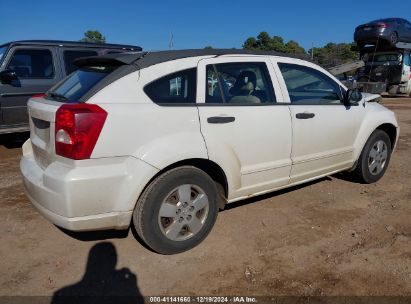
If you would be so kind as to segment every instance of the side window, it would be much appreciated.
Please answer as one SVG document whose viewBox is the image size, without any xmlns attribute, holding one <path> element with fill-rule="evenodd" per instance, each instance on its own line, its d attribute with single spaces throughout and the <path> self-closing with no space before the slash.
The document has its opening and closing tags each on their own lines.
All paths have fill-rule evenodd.
<svg viewBox="0 0 411 304">
<path fill-rule="evenodd" d="M 252 104 L 275 103 L 275 98 L 274 92 L 267 68 L 265 63 L 222 63 L 224 64 L 207 65 L 206 70 L 206 103 L 219 103 L 242 104 Z"/>
<path fill-rule="evenodd" d="M 93 51 L 69 50 L 68 51 L 64 51 L 64 60 L 66 73 L 67 75 L 72 73 L 73 72 L 79 68 L 72 62 L 76 59 L 83 57 L 98 56 L 97 52 Z"/>
<path fill-rule="evenodd" d="M 410 54 L 405 54 L 404 57 L 404 65 L 411 66 L 411 61 Z"/>
<path fill-rule="evenodd" d="M 27 79 L 33 78 L 38 79 L 44 78 L 49 79 L 54 77 L 54 70 L 52 56 L 50 50 L 32 49 L 17 49 L 14 53 L 6 69 L 14 70 L 18 78 Z"/>
<path fill-rule="evenodd" d="M 196 68 L 192 68 L 174 73 L 163 77 L 157 80 L 156 80 L 145 86 L 144 91 L 148 95 L 150 99 L 156 103 L 163 104 L 195 103 L 196 103 Z"/>
<path fill-rule="evenodd" d="M 317 70 L 304 66 L 291 64 L 279 63 L 278 65 L 282 74 L 289 93 L 291 103 L 302 104 L 341 104 L 341 94 L 340 85 L 326 75 Z"/>
</svg>

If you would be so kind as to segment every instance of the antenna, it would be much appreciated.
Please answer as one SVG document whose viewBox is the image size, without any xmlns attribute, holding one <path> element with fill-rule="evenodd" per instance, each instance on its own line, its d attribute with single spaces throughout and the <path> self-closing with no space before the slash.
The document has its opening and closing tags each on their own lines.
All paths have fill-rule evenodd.
<svg viewBox="0 0 411 304">
<path fill-rule="evenodd" d="M 170 32 L 169 48 L 170 49 L 172 49 L 174 46 L 174 40 L 173 42 L 174 38 L 173 32 Z"/>
</svg>

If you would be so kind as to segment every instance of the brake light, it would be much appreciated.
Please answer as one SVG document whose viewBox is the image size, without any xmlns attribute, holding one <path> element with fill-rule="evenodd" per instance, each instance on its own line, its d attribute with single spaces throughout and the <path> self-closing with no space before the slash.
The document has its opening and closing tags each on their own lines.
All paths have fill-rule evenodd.
<svg viewBox="0 0 411 304">
<path fill-rule="evenodd" d="M 385 28 L 389 27 L 389 25 L 385 23 L 378 23 L 377 22 L 376 27 L 381 28 Z"/>
<path fill-rule="evenodd" d="M 40 94 L 36 94 L 30 97 L 33 98 L 42 98 L 46 96 L 46 94 L 42 93 Z"/>
<path fill-rule="evenodd" d="M 99 105 L 82 103 L 83 104 L 64 104 L 56 111 L 55 128 L 55 151 L 57 155 L 77 160 L 85 159 L 89 159 L 92 153 L 107 117 L 107 112 L 98 106 Z"/>
</svg>

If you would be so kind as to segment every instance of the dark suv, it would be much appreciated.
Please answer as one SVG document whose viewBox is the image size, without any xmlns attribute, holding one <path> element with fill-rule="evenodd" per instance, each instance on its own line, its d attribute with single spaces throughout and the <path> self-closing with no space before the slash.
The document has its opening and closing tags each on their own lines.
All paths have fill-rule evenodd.
<svg viewBox="0 0 411 304">
<path fill-rule="evenodd" d="M 124 52 L 142 51 L 142 47 L 129 45 L 105 44 L 64 41 L 34 40 L 36 41 L 17 41 L 0 45 L 0 134 L 25 131 L 29 130 L 27 110 L 27 102 L 30 96 L 44 93 L 51 87 L 68 75 L 77 69 L 73 62 L 76 58 Z"/>
</svg>

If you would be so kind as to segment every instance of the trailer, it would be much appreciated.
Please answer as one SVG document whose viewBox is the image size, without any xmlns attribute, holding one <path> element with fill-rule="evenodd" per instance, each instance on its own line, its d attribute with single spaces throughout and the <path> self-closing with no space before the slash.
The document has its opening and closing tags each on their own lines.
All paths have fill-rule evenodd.
<svg viewBox="0 0 411 304">
<path fill-rule="evenodd" d="M 328 69 L 330 73 L 336 76 L 341 75 L 346 75 L 351 72 L 355 72 L 355 81 L 345 81 L 345 84 L 350 87 L 356 87 L 365 92 L 379 94 L 386 93 L 392 95 L 406 95 L 411 97 L 411 43 L 398 42 L 394 47 L 388 47 L 384 45 L 368 46 L 362 48 L 358 50 L 360 54 L 359 60 L 351 62 L 341 65 L 332 67 Z"/>
</svg>

